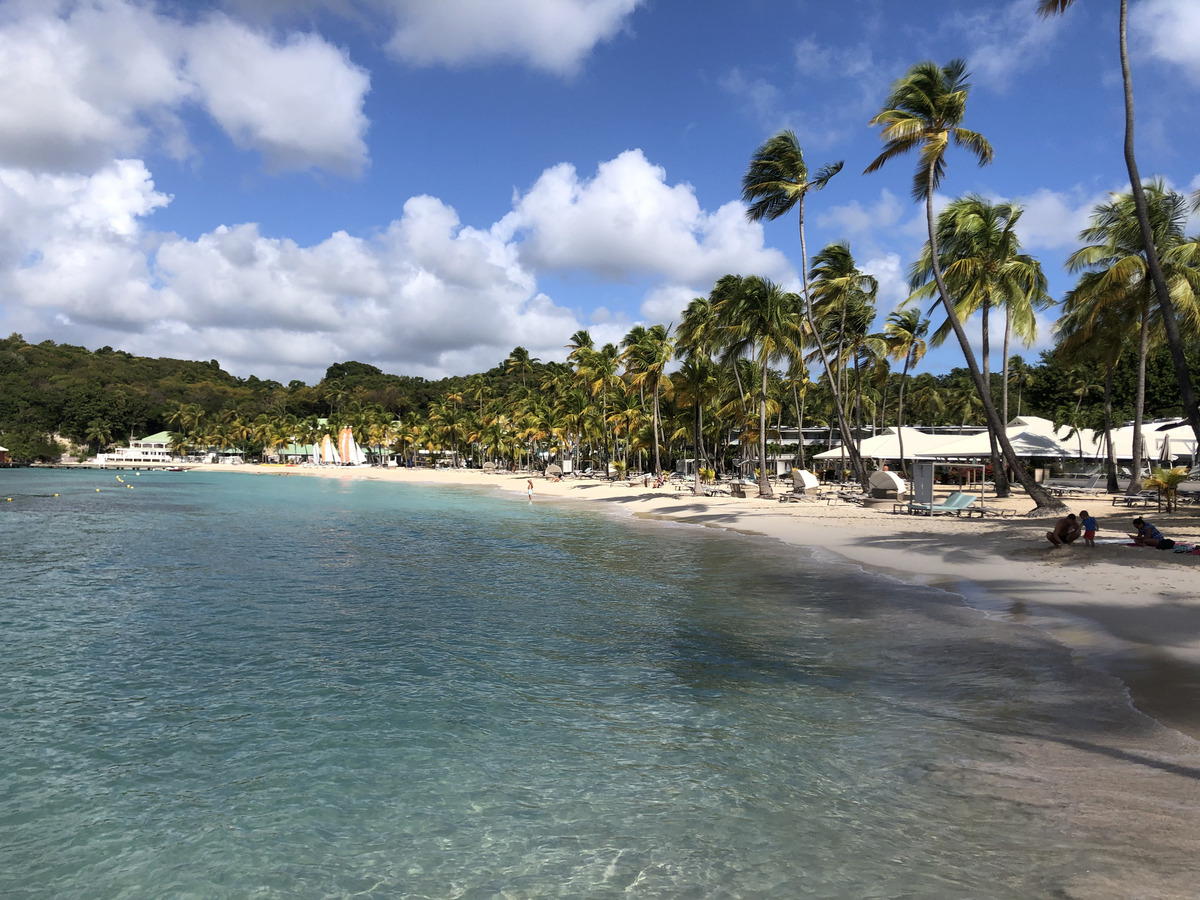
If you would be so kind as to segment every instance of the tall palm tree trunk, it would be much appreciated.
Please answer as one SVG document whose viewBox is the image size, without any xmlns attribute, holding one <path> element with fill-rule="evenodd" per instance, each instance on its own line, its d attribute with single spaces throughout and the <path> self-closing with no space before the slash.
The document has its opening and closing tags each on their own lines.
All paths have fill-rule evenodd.
<svg viewBox="0 0 1200 900">
<path fill-rule="evenodd" d="M 766 437 L 767 415 L 768 359 L 764 348 L 762 363 L 761 387 L 759 401 L 759 434 L 758 438 L 759 448 L 759 492 L 761 497 L 770 499 L 774 496 L 767 469 L 767 442 Z"/>
<path fill-rule="evenodd" d="M 897 431 L 900 459 L 900 466 L 902 477 L 908 477 L 903 440 L 904 414 L 904 398 L 907 376 L 912 355 L 911 351 L 905 355 L 905 361 L 898 393 Z"/>
<path fill-rule="evenodd" d="M 860 456 L 853 442 L 848 422 L 841 404 L 840 392 L 834 380 L 834 371 L 831 367 L 811 310 L 808 276 L 806 245 L 803 224 L 803 206 L 801 206 L 798 217 L 802 259 L 802 284 L 804 299 L 804 315 L 815 338 L 816 346 L 834 396 L 833 401 L 838 428 L 843 445 L 849 448 L 852 469 L 858 477 L 865 491 L 867 487 Z"/>
<path fill-rule="evenodd" d="M 990 442 L 991 459 L 995 493 L 998 498 L 1007 498 L 1010 492 L 1006 469 L 999 449 L 997 436 L 993 433 Z M 981 348 L 983 381 L 987 386 L 988 396 L 991 397 L 990 342 L 990 301 L 986 299 L 982 305 L 982 343 Z M 1006 416 L 1002 421 L 1006 430 L 1008 422 Z"/>
<path fill-rule="evenodd" d="M 794 405 L 796 410 L 797 418 L 798 439 L 797 454 L 798 468 L 802 469 L 806 469 L 806 463 L 804 453 L 804 437 L 803 433 L 804 407 L 800 400 L 799 393 L 794 383 L 792 387 Z"/>
<path fill-rule="evenodd" d="M 1127 0 L 1120 0 L 1119 33 L 1120 58 L 1123 78 L 1125 115 L 1124 156 L 1130 180 L 1139 227 L 1144 245 L 1147 263 L 1161 312 L 1184 411 L 1198 444 L 1200 444 L 1200 413 L 1193 388 L 1184 346 L 1157 251 L 1147 205 L 1136 160 L 1134 144 L 1134 97 L 1127 45 Z"/>
<path fill-rule="evenodd" d="M 1106 366 L 1104 386 L 1104 439 L 1106 447 L 1106 488 L 1109 493 L 1118 493 L 1120 489 L 1117 473 L 1117 462 L 1115 450 L 1112 440 L 1112 392 L 1115 369 L 1115 362 L 1110 361 Z"/>
<path fill-rule="evenodd" d="M 983 380 L 982 373 L 944 281 L 937 250 L 933 198 L 934 170 L 932 164 L 927 174 L 929 187 L 926 193 L 926 212 L 933 273 L 948 320 L 959 342 L 969 371 L 980 397 L 988 427 L 1000 445 L 1004 461 L 1011 467 L 1018 481 L 1036 503 L 1035 513 L 1041 514 L 1045 511 L 1065 511 L 1066 507 L 1035 481 L 1015 454 L 991 397 L 990 390 Z"/>
<path fill-rule="evenodd" d="M 1009 411 L 1009 360 L 1012 326 L 1012 315 L 1011 306 L 1005 305 L 1005 328 L 1003 342 L 1003 355 L 1001 397 L 1001 411 L 1003 418 L 1006 423 L 1010 420 Z"/>
<path fill-rule="evenodd" d="M 1143 435 L 1142 430 L 1144 415 L 1146 376 L 1146 368 L 1149 343 L 1149 299 L 1147 298 L 1142 310 L 1142 318 L 1139 339 L 1139 355 L 1136 388 L 1132 445 L 1131 479 L 1126 490 L 1127 495 L 1135 495 L 1142 490 L 1142 461 L 1146 455 L 1143 448 Z"/>
</svg>

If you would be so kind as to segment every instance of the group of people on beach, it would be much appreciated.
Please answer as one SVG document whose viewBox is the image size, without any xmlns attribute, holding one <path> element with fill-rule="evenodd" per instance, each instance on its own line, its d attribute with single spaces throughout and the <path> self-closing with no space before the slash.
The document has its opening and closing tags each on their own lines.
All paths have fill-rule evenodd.
<svg viewBox="0 0 1200 900">
<path fill-rule="evenodd" d="M 1070 544 L 1082 535 L 1085 545 L 1091 547 L 1095 547 L 1095 535 L 1098 528 L 1097 519 L 1086 511 L 1081 511 L 1078 517 L 1073 513 L 1067 515 L 1056 522 L 1054 529 L 1046 533 L 1047 540 L 1056 548 Z M 1174 542 L 1164 537 L 1159 529 L 1139 516 L 1131 521 L 1137 532 L 1129 535 L 1133 545 L 1167 549 L 1174 546 Z"/>
</svg>

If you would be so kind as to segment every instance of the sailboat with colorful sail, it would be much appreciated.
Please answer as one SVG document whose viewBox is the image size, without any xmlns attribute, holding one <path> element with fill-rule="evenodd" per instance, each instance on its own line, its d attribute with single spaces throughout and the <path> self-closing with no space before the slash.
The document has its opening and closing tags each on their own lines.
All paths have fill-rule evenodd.
<svg viewBox="0 0 1200 900">
<path fill-rule="evenodd" d="M 316 461 L 318 465 L 340 465 L 342 461 L 336 445 L 330 435 L 324 434 L 318 442 Z"/>
<path fill-rule="evenodd" d="M 344 425 L 339 434 L 338 449 L 343 465 L 363 466 L 367 465 L 366 457 L 361 448 L 357 443 L 354 436 L 352 427 Z"/>
</svg>

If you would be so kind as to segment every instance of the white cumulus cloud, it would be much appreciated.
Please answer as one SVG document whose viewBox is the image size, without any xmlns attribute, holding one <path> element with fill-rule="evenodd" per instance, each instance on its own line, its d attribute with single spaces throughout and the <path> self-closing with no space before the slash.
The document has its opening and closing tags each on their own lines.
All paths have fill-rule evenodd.
<svg viewBox="0 0 1200 900">
<path fill-rule="evenodd" d="M 1013 0 L 1006 5 L 992 4 L 958 4 L 947 21 L 948 26 L 962 33 L 972 49 L 964 55 L 976 80 L 1002 89 L 1026 66 L 1029 59 L 1040 54 L 1041 49 L 1049 45 L 1061 24 L 1057 19 L 1044 19 L 1036 13 L 1038 0 Z"/>
<path fill-rule="evenodd" d="M 368 122 L 362 111 L 363 99 L 369 88 L 369 77 L 336 48 L 315 35 L 295 35 L 278 43 L 229 19 L 218 17 L 189 30 L 186 69 L 205 108 L 240 147 L 261 151 L 271 169 L 288 170 L 317 167 L 336 172 L 355 173 L 365 164 L 367 153 L 364 138 Z"/>
<path fill-rule="evenodd" d="M 1025 249 L 1029 252 L 1039 249 L 1073 250 L 1079 247 L 1079 233 L 1087 226 L 1094 207 L 1099 203 L 1108 202 L 1108 196 L 1099 194 L 1080 194 L 1066 193 L 1043 188 L 1027 196 L 1018 199 L 1024 210 L 1017 229 Z"/>
<path fill-rule="evenodd" d="M 192 152 L 182 117 L 193 105 L 208 112 L 238 146 L 259 152 L 272 170 L 319 167 L 341 173 L 358 171 L 366 161 L 364 99 L 370 83 L 366 74 L 321 37 L 298 34 L 277 38 L 218 14 L 189 23 L 173 18 L 150 5 L 123 0 L 87 0 L 68 6 L 28 3 L 10 6 L 0 24 L 0 144 L 0 164 L 44 171 L 92 172 L 116 157 L 136 154 L 154 144 L 180 157 Z"/>
<path fill-rule="evenodd" d="M 486 4 L 465 0 L 392 0 L 398 24 L 388 47 L 399 58 L 416 65 L 467 65 L 500 60 L 514 60 L 557 73 L 573 73 L 597 44 L 615 37 L 641 0 L 490 0 Z"/>
<path fill-rule="evenodd" d="M 1193 81 L 1200 84 L 1200 53 L 1196 52 L 1200 44 L 1200 4 L 1193 0 L 1147 0 L 1138 4 L 1131 4 L 1131 28 L 1147 42 L 1153 55 L 1157 58 L 1181 66 Z"/>
<path fill-rule="evenodd" d="M 372 234 L 358 236 L 339 231 L 308 247 L 284 236 L 268 235 L 255 223 L 223 225 L 194 238 L 150 231 L 147 217 L 168 203 L 141 160 L 117 161 L 91 175 L 66 175 L 0 168 L 0 297 L 0 328 L 54 334 L 89 347 L 109 345 L 148 355 L 218 360 L 237 374 L 316 381 L 332 359 L 360 359 L 396 371 L 432 377 L 491 368 L 519 343 L 542 359 L 562 359 L 567 337 L 581 327 L 595 327 L 598 339 L 618 340 L 632 322 L 584 316 L 573 290 L 617 283 L 639 290 L 646 322 L 677 323 L 683 307 L 727 272 L 763 275 L 789 285 L 796 277 L 783 254 L 764 247 L 762 228 L 744 221 L 744 207 L 734 202 L 706 212 L 688 185 L 669 185 L 664 171 L 633 150 L 600 165 L 594 178 L 583 181 L 569 165 L 550 168 L 499 222 L 479 226 L 463 223 L 455 209 L 434 196 L 408 198 L 401 215 Z M 553 297 L 539 283 L 540 274 L 559 285 Z"/>
<path fill-rule="evenodd" d="M 665 170 L 650 163 L 640 150 L 630 150 L 600 165 L 593 179 L 582 179 L 574 167 L 564 163 L 547 170 L 527 193 L 517 199 L 513 213 L 501 222 L 501 233 L 522 236 L 522 256 L 531 266 L 550 269 L 583 269 L 605 278 L 629 278 L 650 273 L 662 275 L 678 283 L 707 288 L 724 273 L 758 274 L 780 280 L 791 274 L 791 267 L 781 252 L 764 247 L 761 225 L 746 222 L 741 202 L 727 203 L 712 213 L 702 210 L 690 184 L 667 184 Z"/>
<path fill-rule="evenodd" d="M 140 219 L 170 200 L 154 189 L 150 174 L 139 160 L 121 160 L 90 176 L 37 174 L 17 169 L 0 169 L 0 285 L 10 304 L 17 303 L 56 315 L 65 320 L 109 326 L 137 323 L 157 317 L 163 311 L 161 301 L 152 287 L 148 263 L 149 247 L 141 231 Z"/>
</svg>

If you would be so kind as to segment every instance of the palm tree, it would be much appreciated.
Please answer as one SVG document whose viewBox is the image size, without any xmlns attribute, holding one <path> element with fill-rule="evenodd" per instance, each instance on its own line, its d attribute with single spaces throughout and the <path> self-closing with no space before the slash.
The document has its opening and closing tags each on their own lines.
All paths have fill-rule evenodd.
<svg viewBox="0 0 1200 900">
<path fill-rule="evenodd" d="M 1019 205 L 1011 203 L 994 204 L 978 195 L 972 194 L 951 202 L 938 216 L 937 238 L 945 282 L 956 292 L 956 314 L 965 320 L 979 310 L 982 315 L 981 359 L 983 382 L 990 386 L 990 311 L 998 305 L 1005 309 L 1005 324 L 1002 375 L 1003 409 L 1007 411 L 1007 364 L 1010 341 L 1015 326 L 1019 338 L 1028 346 L 1036 339 L 1036 309 L 1047 307 L 1051 301 L 1046 289 L 1046 281 L 1039 262 L 1022 252 L 1014 227 L 1024 211 Z M 920 259 L 913 265 L 910 281 L 915 297 L 926 299 L 936 296 L 936 284 L 931 281 L 932 270 L 930 248 L 927 244 Z M 1009 489 L 993 435 L 992 452 L 998 496 L 1007 496 Z M 951 332 L 948 320 L 934 332 L 931 343 L 938 347 Z"/>
<path fill-rule="evenodd" d="M 470 421 L 462 410 L 451 402 L 445 401 L 431 406 L 429 417 L 430 427 L 436 434 L 442 447 L 448 446 L 452 452 L 452 463 L 455 468 L 459 465 L 460 447 L 470 430 Z"/>
<path fill-rule="evenodd" d="M 1127 45 L 1128 0 L 1119 0 L 1119 53 L 1123 83 L 1125 126 L 1123 153 L 1129 178 L 1138 227 L 1146 259 L 1146 264 L 1158 303 L 1180 393 L 1184 413 L 1200 445 L 1200 415 L 1185 351 L 1185 344 L 1177 323 L 1170 290 L 1162 264 L 1155 248 L 1155 240 L 1148 201 L 1145 195 L 1135 153 L 1135 116 L 1132 77 Z M 1063 14 L 1076 0 L 1040 0 L 1038 13 L 1044 17 Z"/>
<path fill-rule="evenodd" d="M 619 371 L 620 367 L 620 350 L 614 343 L 606 343 L 600 349 L 589 356 L 586 365 L 586 378 L 589 389 L 593 397 L 599 394 L 601 399 L 600 421 L 603 431 L 604 461 L 606 468 L 611 458 L 610 437 L 610 430 L 608 422 L 609 398 L 621 383 Z"/>
<path fill-rule="evenodd" d="M 737 397 L 740 413 L 744 418 L 747 414 L 745 391 L 738 362 L 746 351 L 748 343 L 744 336 L 739 338 L 734 314 L 742 300 L 742 296 L 747 289 L 744 276 L 727 274 L 717 280 L 708 298 L 708 304 L 713 317 L 708 326 L 713 329 L 713 352 L 719 355 L 720 364 L 731 372 L 737 387 Z"/>
<path fill-rule="evenodd" d="M 1017 392 L 1017 400 L 1016 417 L 1021 415 L 1023 396 L 1024 390 L 1036 381 L 1031 368 L 1021 356 L 1017 355 L 1010 358 L 1008 362 L 1009 377 L 1005 386 L 1003 413 L 1005 420 L 1008 421 L 1008 388 L 1015 385 Z"/>
<path fill-rule="evenodd" d="M 643 404 L 640 399 L 637 392 L 627 385 L 627 389 L 614 395 L 612 410 L 609 415 L 609 421 L 615 435 L 619 438 L 624 437 L 624 448 L 618 469 L 622 470 L 627 467 L 629 454 L 635 434 L 644 427 L 647 421 Z"/>
<path fill-rule="evenodd" d="M 900 382 L 897 419 L 901 470 L 906 471 L 906 462 L 903 444 L 904 410 L 904 398 L 909 369 L 921 361 L 927 350 L 926 336 L 930 321 L 922 318 L 918 308 L 906 307 L 890 313 L 884 327 L 885 339 L 891 359 L 904 361 Z"/>
<path fill-rule="evenodd" d="M 859 443 L 862 433 L 859 370 L 859 352 L 863 347 L 874 313 L 874 302 L 878 287 L 877 279 L 859 270 L 846 242 L 829 244 L 815 256 L 809 275 L 811 279 L 810 310 L 814 321 L 825 327 L 814 335 L 814 342 L 821 348 L 824 333 L 831 330 L 836 336 L 835 358 L 838 380 L 842 380 L 846 361 L 853 360 L 855 365 L 855 382 L 856 438 L 847 448 L 854 477 L 867 490 L 867 474 L 862 464 Z M 840 385 L 834 396 L 843 397 Z M 834 373 L 826 372 L 831 379 Z"/>
<path fill-rule="evenodd" d="M 1145 479 L 1142 486 L 1147 490 L 1156 490 L 1159 495 L 1159 502 L 1166 501 L 1166 512 L 1170 513 L 1176 509 L 1178 492 L 1178 485 L 1187 479 L 1189 472 L 1188 466 L 1179 466 L 1170 468 L 1154 468 L 1150 476 Z"/>
<path fill-rule="evenodd" d="M 720 344 L 720 326 L 714 304 L 709 297 L 695 297 L 687 306 L 676 332 L 676 349 L 684 358 L 676 393 L 677 401 L 685 408 L 693 408 L 692 434 L 695 462 L 693 493 L 698 497 L 702 492 L 701 467 L 708 462 L 703 443 L 704 421 L 703 408 L 718 384 L 716 368 L 712 358 Z"/>
<path fill-rule="evenodd" d="M 802 306 L 811 333 L 816 335 L 818 330 L 812 316 L 804 225 L 805 199 L 810 191 L 821 190 L 843 167 L 843 161 L 824 166 L 812 178 L 795 134 L 785 129 L 770 138 L 756 151 L 742 180 L 742 200 L 750 204 L 746 214 L 749 221 L 775 220 L 795 208 L 797 212 L 801 254 Z M 817 350 L 833 393 L 838 426 L 843 445 L 852 445 L 850 430 L 825 349 L 818 340 Z M 852 459 L 858 455 L 854 448 Z"/>
<path fill-rule="evenodd" d="M 768 499 L 774 495 L 769 478 L 767 446 L 768 375 L 770 363 L 787 358 L 799 352 L 803 323 L 800 296 L 785 291 L 771 281 L 754 276 L 743 279 L 743 289 L 722 301 L 727 306 L 718 310 L 718 315 L 730 334 L 729 346 L 749 348 L 759 370 L 758 413 L 757 437 L 760 480 L 760 495 Z"/>
<path fill-rule="evenodd" d="M 885 150 L 865 169 L 867 173 L 876 171 L 889 161 L 914 150 L 919 152 L 919 163 L 913 178 L 912 197 L 925 202 L 932 272 L 950 324 L 959 342 L 971 377 L 979 394 L 987 424 L 999 443 L 1005 460 L 1036 505 L 1037 511 L 1061 511 L 1066 507 L 1032 478 L 1015 454 L 991 398 L 990 386 L 985 382 L 969 340 L 958 316 L 941 268 L 933 207 L 933 197 L 945 174 L 945 153 L 951 143 L 964 148 L 974 155 L 981 166 L 992 160 L 992 147 L 981 134 L 961 127 L 969 90 L 965 62 L 955 59 L 942 68 L 930 61 L 918 63 L 893 85 L 884 107 L 869 123 L 881 127 Z"/>
<path fill-rule="evenodd" d="M 655 475 L 660 476 L 662 472 L 660 451 L 661 437 L 661 416 L 660 399 L 663 389 L 670 389 L 671 383 L 665 376 L 665 369 L 673 357 L 675 341 L 667 327 L 657 323 L 649 328 L 635 327 L 625 339 L 625 357 L 631 377 L 630 386 L 650 390 L 652 409 L 652 427 Z"/>
<path fill-rule="evenodd" d="M 797 468 L 807 469 L 804 445 L 804 433 L 805 411 L 809 390 L 812 385 L 807 367 L 804 362 L 802 353 L 797 353 L 791 357 L 783 379 L 783 385 L 791 394 L 796 415 L 798 436 L 797 453 Z"/>
<path fill-rule="evenodd" d="M 594 351 L 594 342 L 588 330 L 582 329 L 576 331 L 566 346 L 570 348 L 570 352 L 567 357 L 567 362 L 579 368 L 582 359 L 586 359 L 587 354 Z"/>
<path fill-rule="evenodd" d="M 1138 325 L 1138 367 L 1134 424 L 1134 459 L 1128 492 L 1137 493 L 1141 482 L 1141 429 L 1145 396 L 1147 354 L 1162 320 L 1154 304 L 1154 291 L 1132 194 L 1121 194 L 1095 208 L 1090 226 L 1079 237 L 1091 243 L 1072 254 L 1067 263 L 1070 270 L 1083 273 L 1076 287 L 1068 295 L 1063 305 L 1069 326 L 1088 339 L 1114 317 Z M 1174 308 L 1184 314 L 1193 329 L 1199 315 L 1197 297 L 1200 287 L 1200 271 L 1188 263 L 1200 253 L 1200 242 L 1184 238 L 1188 202 L 1182 195 L 1165 189 L 1161 182 L 1151 182 L 1144 191 L 1149 207 L 1155 244 L 1155 255 L 1167 265 L 1164 271 Z"/>
<path fill-rule="evenodd" d="M 98 452 L 112 443 L 113 439 L 111 427 L 107 421 L 99 418 L 94 418 L 87 423 L 85 439 L 89 444 L 94 443 Z"/>
<path fill-rule="evenodd" d="M 708 459 L 703 439 L 705 418 L 704 413 L 705 406 L 711 402 L 717 385 L 717 373 L 715 364 L 710 357 L 700 354 L 688 354 L 684 359 L 679 369 L 673 377 L 675 402 L 678 409 L 691 411 L 690 436 L 697 471 L 703 466 L 707 466 Z M 693 488 L 694 492 L 700 489 L 698 479 Z"/>
<path fill-rule="evenodd" d="M 938 381 L 932 374 L 923 373 L 914 378 L 910 398 L 910 403 L 917 418 L 924 423 L 931 425 L 946 424 L 945 413 L 945 403 Z"/>
<path fill-rule="evenodd" d="M 534 371 L 534 364 L 541 361 L 537 358 L 531 357 L 528 350 L 521 346 L 516 346 L 505 361 L 505 368 L 508 373 L 518 373 L 521 378 L 522 387 L 526 386 L 526 377 Z"/>
</svg>

